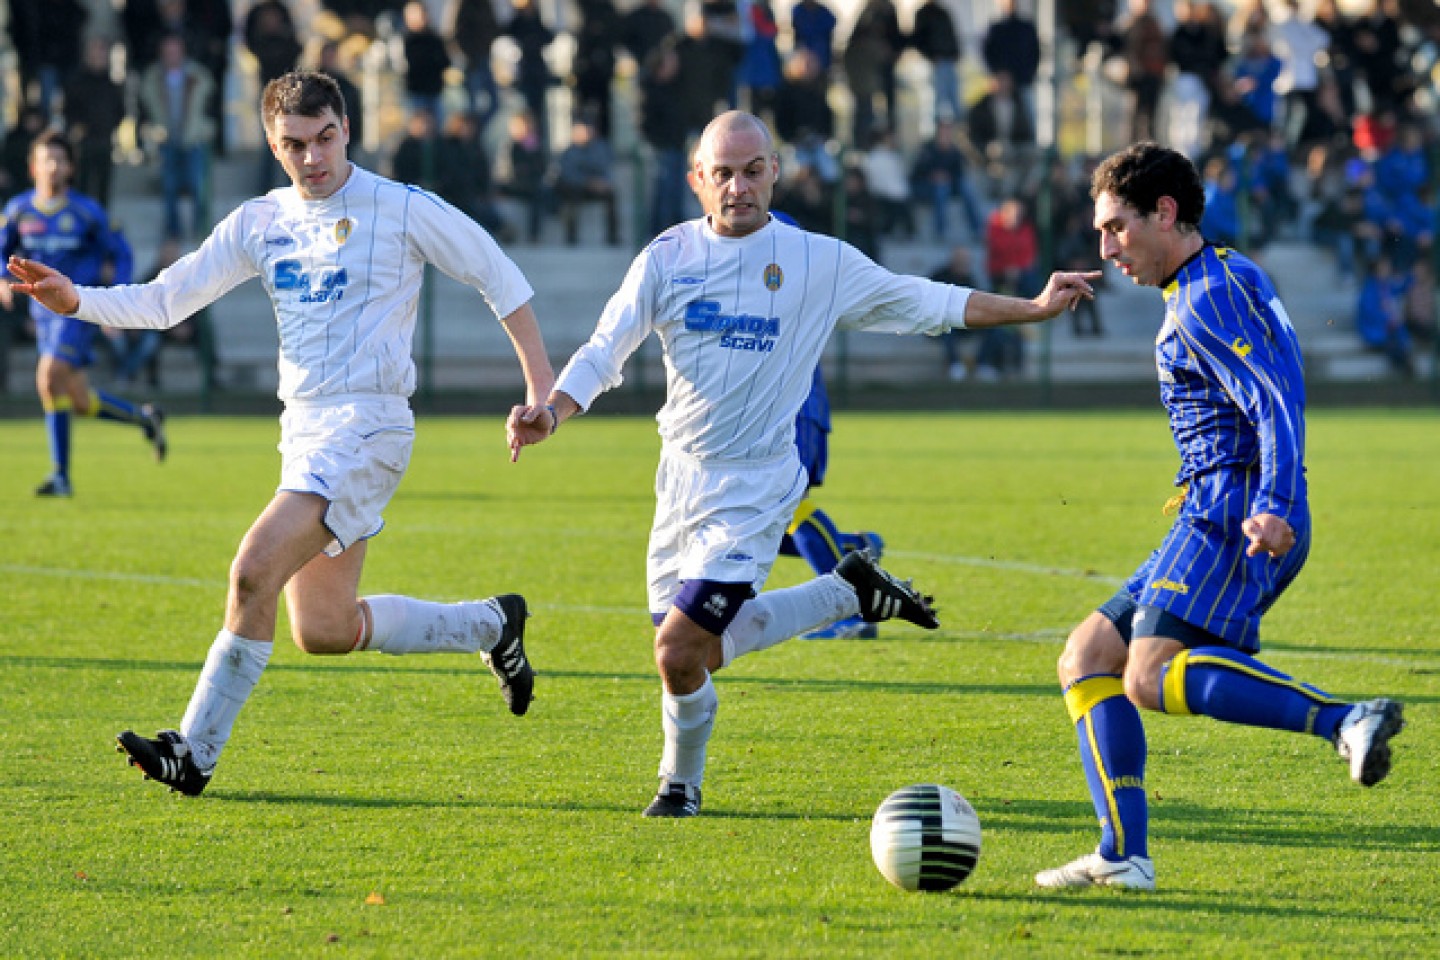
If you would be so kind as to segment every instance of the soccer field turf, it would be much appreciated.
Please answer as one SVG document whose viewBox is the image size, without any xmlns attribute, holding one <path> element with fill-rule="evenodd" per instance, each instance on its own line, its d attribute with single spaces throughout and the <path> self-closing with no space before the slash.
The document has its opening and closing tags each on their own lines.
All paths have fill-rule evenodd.
<svg viewBox="0 0 1440 960">
<path fill-rule="evenodd" d="M 884 625 L 880 641 L 790 641 L 716 675 L 721 702 L 699 820 L 643 820 L 660 748 L 659 699 L 644 601 L 644 552 L 658 443 L 650 419 L 588 417 L 508 464 L 501 418 L 421 419 L 413 465 L 370 552 L 362 589 L 454 600 L 518 590 L 532 602 L 527 645 L 540 676 L 529 716 L 510 717 L 478 656 L 312 658 L 281 642 L 204 797 L 183 799 L 139 778 L 111 748 L 116 731 L 177 726 L 222 613 L 228 564 L 241 534 L 270 497 L 279 471 L 274 420 L 181 418 L 172 422 L 171 462 L 155 467 L 136 432 L 88 422 L 77 426 L 73 501 L 37 501 L 30 493 L 47 470 L 39 421 L 0 423 L 0 756 L 0 957 L 587 956 L 789 957 L 1112 956 L 1418 957 L 1440 955 L 1440 752 L 1433 733 L 1440 710 L 1440 417 L 1432 412 L 1312 412 L 1308 435 L 1315 543 L 1306 572 L 1266 619 L 1264 660 L 1341 697 L 1403 699 L 1408 717 L 1391 778 L 1370 791 L 1352 784 L 1331 746 L 1314 738 L 1148 714 L 1155 894 L 1037 891 L 1031 876 L 1094 848 L 1097 832 L 1053 666 L 1067 630 L 1103 600 L 1161 538 L 1176 457 L 1160 410 L 1111 414 L 873 414 L 840 416 L 821 502 L 843 528 L 881 531 L 889 568 L 937 595 L 942 630 Z M 888 886 L 869 861 L 869 816 L 889 791 L 913 782 L 943 782 L 971 799 L 985 830 L 976 874 L 948 894 L 907 894 Z M 781 558 L 771 587 L 805 579 L 802 562 Z"/>
</svg>

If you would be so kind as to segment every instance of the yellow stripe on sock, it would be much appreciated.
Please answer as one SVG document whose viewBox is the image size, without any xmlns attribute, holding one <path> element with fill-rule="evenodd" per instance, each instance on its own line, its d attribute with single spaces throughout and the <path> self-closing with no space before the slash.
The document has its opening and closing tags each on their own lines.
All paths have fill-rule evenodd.
<svg viewBox="0 0 1440 960">
<path fill-rule="evenodd" d="M 791 523 L 787 529 L 787 533 L 793 535 L 810 517 L 815 512 L 817 508 L 811 499 L 805 497 L 797 507 Z"/>
<path fill-rule="evenodd" d="M 1162 690 L 1162 702 L 1163 712 L 1173 715 L 1192 715 L 1186 695 L 1186 671 L 1191 658 L 1191 651 L 1183 650 L 1167 664 L 1164 676 Z"/>
<path fill-rule="evenodd" d="M 1085 716 L 1100 702 L 1115 696 L 1125 696 L 1122 677 L 1111 675 L 1101 675 L 1084 678 L 1071 685 L 1063 694 L 1072 722 L 1077 722 Z"/>
<path fill-rule="evenodd" d="M 93 418 L 98 418 L 101 411 L 101 401 L 98 392 L 91 388 L 88 395 L 89 397 L 88 408 L 82 415 Z"/>
<path fill-rule="evenodd" d="M 42 408 L 46 413 L 67 412 L 73 409 L 73 402 L 71 398 L 68 394 L 62 394 L 51 399 L 41 398 Z"/>
</svg>

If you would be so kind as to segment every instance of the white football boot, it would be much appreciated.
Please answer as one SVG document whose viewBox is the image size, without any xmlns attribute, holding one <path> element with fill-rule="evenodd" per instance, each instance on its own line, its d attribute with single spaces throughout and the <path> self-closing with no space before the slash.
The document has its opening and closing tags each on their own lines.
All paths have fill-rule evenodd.
<svg viewBox="0 0 1440 960">
<path fill-rule="evenodd" d="M 1365 786 L 1372 786 L 1388 776 L 1391 765 L 1391 753 L 1388 741 L 1404 728 L 1403 705 L 1392 700 L 1381 698 L 1356 704 L 1340 724 L 1333 741 L 1339 755 L 1349 762 L 1351 779 Z"/>
<path fill-rule="evenodd" d="M 1096 886 L 1110 886 L 1136 890 L 1151 891 L 1155 890 L 1155 873 L 1152 860 L 1146 857 L 1133 856 L 1121 861 L 1112 861 L 1104 858 L 1097 852 L 1083 856 L 1065 865 L 1038 873 L 1034 879 L 1041 888 L 1066 888 Z"/>
</svg>

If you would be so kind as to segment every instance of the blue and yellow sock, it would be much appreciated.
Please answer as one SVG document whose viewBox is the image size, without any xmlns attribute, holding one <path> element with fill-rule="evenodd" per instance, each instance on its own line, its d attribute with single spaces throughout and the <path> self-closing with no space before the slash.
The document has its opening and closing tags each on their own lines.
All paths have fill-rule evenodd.
<svg viewBox="0 0 1440 960">
<path fill-rule="evenodd" d="M 54 474 L 67 480 L 70 457 L 70 426 L 71 412 L 73 405 L 69 395 L 56 397 L 47 402 L 42 397 L 42 405 L 44 409 L 46 428 L 52 460 Z"/>
<path fill-rule="evenodd" d="M 1176 715 L 1196 714 L 1243 725 L 1308 733 L 1330 740 L 1352 706 L 1308 684 L 1301 683 L 1243 653 L 1226 647 L 1208 646 L 1182 651 L 1162 669 L 1162 711 Z"/>
<path fill-rule="evenodd" d="M 1144 785 L 1147 746 L 1144 728 L 1138 710 L 1125 695 L 1121 676 L 1105 674 L 1080 678 L 1065 690 L 1065 703 L 1077 730 L 1080 752 L 1092 799 L 1102 831 L 1099 853 L 1107 859 L 1120 860 L 1133 856 L 1148 856 L 1148 808 Z"/>
<path fill-rule="evenodd" d="M 818 575 L 831 572 L 847 552 L 842 545 L 842 536 L 828 516 L 807 497 L 797 508 L 788 532 L 797 554 L 805 559 Z"/>
<path fill-rule="evenodd" d="M 121 398 L 99 391 L 91 390 L 88 415 L 100 419 L 130 424 L 144 427 L 147 419 L 138 406 Z"/>
</svg>

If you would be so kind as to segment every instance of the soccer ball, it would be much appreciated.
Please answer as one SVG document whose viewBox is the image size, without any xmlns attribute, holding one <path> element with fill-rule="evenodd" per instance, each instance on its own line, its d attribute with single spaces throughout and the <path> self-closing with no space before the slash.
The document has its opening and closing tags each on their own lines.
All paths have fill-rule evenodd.
<svg viewBox="0 0 1440 960">
<path fill-rule="evenodd" d="M 965 880 L 973 870 L 981 851 L 981 827 L 977 814 L 966 799 L 950 788 L 933 783 L 907 786 L 891 794 L 878 808 L 873 818 L 871 833 L 871 853 L 877 868 L 891 883 L 905 890 L 931 892 L 948 890 Z"/>
</svg>

